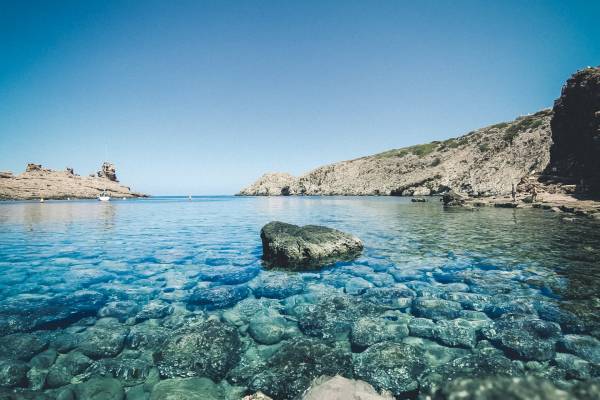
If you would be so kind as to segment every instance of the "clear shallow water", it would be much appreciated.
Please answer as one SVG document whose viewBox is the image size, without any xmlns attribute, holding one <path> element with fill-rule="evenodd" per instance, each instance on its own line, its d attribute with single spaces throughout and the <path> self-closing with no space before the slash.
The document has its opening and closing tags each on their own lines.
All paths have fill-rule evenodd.
<svg viewBox="0 0 600 400">
<path fill-rule="evenodd" d="M 439 202 L 413 203 L 403 198 L 256 198 L 206 197 L 193 199 L 162 198 L 101 203 L 93 201 L 0 203 L 0 385 L 6 393 L 19 392 L 19 396 L 91 398 L 101 392 L 114 399 L 126 393 L 128 399 L 160 398 L 175 391 L 200 398 L 234 398 L 260 390 L 276 398 L 294 398 L 317 376 L 339 374 L 362 379 L 399 397 L 425 396 L 440 389 L 450 377 L 498 375 L 531 375 L 550 380 L 563 389 L 597 376 L 600 359 L 600 290 L 600 231 L 596 222 L 580 218 L 572 222 L 559 215 L 537 210 L 482 209 L 476 212 L 458 209 L 444 210 Z M 260 228 L 271 220 L 331 226 L 358 235 L 366 245 L 361 258 L 308 273 L 265 271 L 261 264 Z"/>
</svg>

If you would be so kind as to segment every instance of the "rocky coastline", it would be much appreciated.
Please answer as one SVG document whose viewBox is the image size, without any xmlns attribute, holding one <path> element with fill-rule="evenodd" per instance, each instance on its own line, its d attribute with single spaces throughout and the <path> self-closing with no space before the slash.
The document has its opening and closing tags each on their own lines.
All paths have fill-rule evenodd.
<svg viewBox="0 0 600 400">
<path fill-rule="evenodd" d="M 105 161 L 99 171 L 88 176 L 81 176 L 75 173 L 72 168 L 67 168 L 63 171 L 58 171 L 45 168 L 39 164 L 29 163 L 23 173 L 16 175 L 9 171 L 0 172 L 0 200 L 65 199 L 94 199 L 103 191 L 107 191 L 111 197 L 127 198 L 148 197 L 145 194 L 134 192 L 128 187 L 121 184 L 117 178 L 115 165 Z"/>
<path fill-rule="evenodd" d="M 600 103 L 600 67 L 589 67 L 577 72 L 568 79 L 553 107 L 504 123 L 500 123 L 470 132 L 461 137 L 398 149 L 356 159 L 323 166 L 298 177 L 285 173 L 267 173 L 237 194 L 243 196 L 332 195 L 354 195 L 425 196 L 442 195 L 452 192 L 460 196 L 462 201 L 446 205 L 469 207 L 491 206 L 513 208 L 531 207 L 600 217 Z"/>
</svg>

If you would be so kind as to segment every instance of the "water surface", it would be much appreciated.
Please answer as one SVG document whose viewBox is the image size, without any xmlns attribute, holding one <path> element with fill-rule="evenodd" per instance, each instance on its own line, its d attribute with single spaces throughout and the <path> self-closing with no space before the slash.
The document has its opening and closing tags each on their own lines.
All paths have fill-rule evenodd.
<svg viewBox="0 0 600 400">
<path fill-rule="evenodd" d="M 102 390 L 117 396 L 126 391 L 128 399 L 158 398 L 166 392 L 200 393 L 201 398 L 234 398 L 260 390 L 276 398 L 292 398 L 302 392 L 316 376 L 337 374 L 363 379 L 400 397 L 414 397 L 438 390 L 449 377 L 480 375 L 534 375 L 566 388 L 596 376 L 600 362 L 599 329 L 600 232 L 597 222 L 542 211 L 486 208 L 476 211 L 443 208 L 436 198 L 426 203 L 411 203 L 407 198 L 347 197 L 262 198 L 198 197 L 97 202 L 93 201 L 5 202 L 0 205 L 0 360 L 6 368 L 0 373 L 0 386 L 23 397 L 43 393 L 51 399 L 69 393 L 80 399 Z M 271 220 L 331 226 L 357 235 L 366 243 L 363 255 L 354 261 L 304 273 L 267 272 L 261 264 L 260 228 Z"/>
</svg>

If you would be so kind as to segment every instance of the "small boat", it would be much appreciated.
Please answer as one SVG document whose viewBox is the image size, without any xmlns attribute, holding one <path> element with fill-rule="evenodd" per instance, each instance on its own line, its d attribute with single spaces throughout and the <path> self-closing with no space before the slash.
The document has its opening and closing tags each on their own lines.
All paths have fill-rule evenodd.
<svg viewBox="0 0 600 400">
<path fill-rule="evenodd" d="M 44 198 L 40 198 L 39 202 L 42 203 L 44 202 Z"/>
<path fill-rule="evenodd" d="M 110 200 L 110 196 L 105 189 L 98 197 L 98 200 L 101 201 L 106 202 Z"/>
</svg>

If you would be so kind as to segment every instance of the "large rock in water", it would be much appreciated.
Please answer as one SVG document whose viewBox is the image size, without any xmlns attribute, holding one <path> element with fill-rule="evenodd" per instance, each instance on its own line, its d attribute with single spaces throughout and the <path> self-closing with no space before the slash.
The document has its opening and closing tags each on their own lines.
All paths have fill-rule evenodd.
<svg viewBox="0 0 600 400">
<path fill-rule="evenodd" d="M 261 235 L 263 250 L 263 258 L 269 266 L 288 269 L 308 269 L 321 266 L 335 262 L 351 260 L 359 255 L 363 248 L 363 243 L 359 238 L 332 228 L 314 225 L 299 226 L 276 221 L 269 223 L 262 228 Z"/>
<path fill-rule="evenodd" d="M 553 110 L 554 114 L 551 123 L 553 144 L 551 148 L 551 155 L 550 166 L 546 172 L 550 175 L 557 175 L 569 179 L 574 183 L 579 184 L 583 179 L 584 187 L 579 190 L 589 190 L 600 191 L 600 66 L 579 71 L 570 78 L 562 88 L 561 96 L 556 100 Z"/>
</svg>

